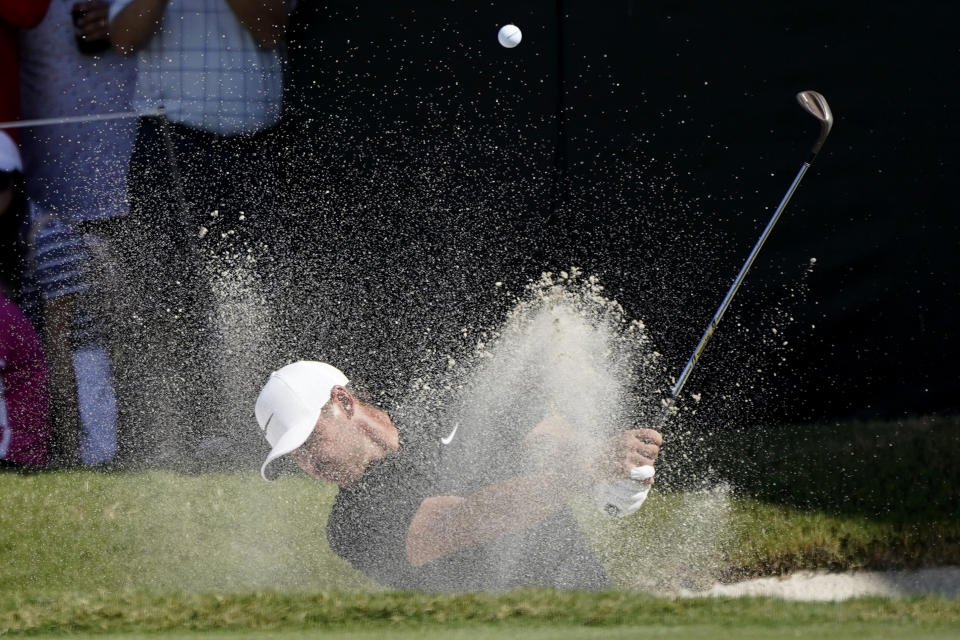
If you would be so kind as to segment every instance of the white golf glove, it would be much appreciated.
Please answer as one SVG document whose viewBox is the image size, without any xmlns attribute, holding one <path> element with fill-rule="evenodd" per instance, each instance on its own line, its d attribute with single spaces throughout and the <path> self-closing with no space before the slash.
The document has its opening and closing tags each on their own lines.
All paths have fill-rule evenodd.
<svg viewBox="0 0 960 640">
<path fill-rule="evenodd" d="M 594 495 L 598 508 L 604 513 L 611 516 L 622 517 L 629 515 L 639 509 L 646 499 L 652 485 L 643 482 L 655 476 L 654 466 L 648 465 L 631 468 L 631 477 L 596 485 L 594 489 Z"/>
</svg>

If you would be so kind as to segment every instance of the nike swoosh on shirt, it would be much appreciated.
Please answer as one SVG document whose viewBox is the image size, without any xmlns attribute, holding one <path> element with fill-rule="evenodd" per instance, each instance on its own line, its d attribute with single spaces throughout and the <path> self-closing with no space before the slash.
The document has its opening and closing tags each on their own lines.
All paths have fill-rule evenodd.
<svg viewBox="0 0 960 640">
<path fill-rule="evenodd" d="M 460 424 L 456 424 L 452 432 L 445 438 L 440 439 L 443 445 L 448 445 L 452 441 Z"/>
</svg>

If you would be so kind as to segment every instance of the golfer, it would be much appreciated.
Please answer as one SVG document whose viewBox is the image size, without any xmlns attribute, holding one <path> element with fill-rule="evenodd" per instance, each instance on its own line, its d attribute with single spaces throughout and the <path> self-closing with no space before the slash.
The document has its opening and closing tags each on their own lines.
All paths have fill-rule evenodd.
<svg viewBox="0 0 960 640">
<path fill-rule="evenodd" d="M 576 444 L 561 416 L 549 416 L 530 428 L 524 454 L 531 462 L 513 477 L 482 487 L 468 495 L 445 495 L 440 488 L 439 468 L 446 446 L 458 435 L 414 411 L 400 408 L 391 415 L 358 397 L 347 377 L 338 368 L 322 362 L 300 361 L 273 372 L 256 400 L 255 414 L 271 449 L 260 471 L 266 481 L 270 464 L 287 455 L 307 474 L 341 487 L 327 521 L 327 538 L 332 549 L 356 568 L 381 583 L 394 588 L 433 591 L 480 591 L 539 585 L 570 589 L 602 589 L 609 580 L 566 505 L 571 493 L 589 491 L 600 481 L 631 477 L 631 469 L 655 463 L 663 439 L 654 429 L 626 430 L 591 452 Z"/>
</svg>

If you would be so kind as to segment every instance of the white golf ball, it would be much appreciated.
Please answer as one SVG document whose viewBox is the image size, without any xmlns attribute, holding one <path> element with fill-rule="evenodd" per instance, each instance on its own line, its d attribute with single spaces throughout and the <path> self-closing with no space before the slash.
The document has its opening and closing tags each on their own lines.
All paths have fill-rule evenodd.
<svg viewBox="0 0 960 640">
<path fill-rule="evenodd" d="M 522 41 L 522 32 L 515 24 L 506 24 L 499 29 L 498 36 L 498 40 L 501 45 L 506 48 L 514 48 Z"/>
</svg>

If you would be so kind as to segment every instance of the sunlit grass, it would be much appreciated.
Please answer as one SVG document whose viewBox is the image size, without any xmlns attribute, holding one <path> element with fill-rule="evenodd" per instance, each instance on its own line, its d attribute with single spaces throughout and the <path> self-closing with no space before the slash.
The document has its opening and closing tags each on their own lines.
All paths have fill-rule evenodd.
<svg viewBox="0 0 960 640">
<path fill-rule="evenodd" d="M 189 476 L 163 472 L 116 474 L 75 471 L 32 475 L 0 474 L 0 593 L 147 590 L 161 592 L 244 591 L 264 589 L 298 592 L 376 590 L 376 586 L 328 550 L 324 523 L 336 489 L 304 477 L 286 477 L 267 485 L 254 474 Z M 709 492 L 654 493 L 635 517 L 620 520 L 601 517 L 583 500 L 575 505 L 618 587 L 648 589 L 703 586 L 719 578 L 787 572 L 802 568 L 908 567 L 960 562 L 960 522 L 957 518 L 906 522 L 826 513 L 763 502 L 717 489 Z"/>
<path fill-rule="evenodd" d="M 742 628 L 799 629 L 810 627 L 826 629 L 860 625 L 876 631 L 887 627 L 914 632 L 960 630 L 960 601 L 929 597 L 898 600 L 871 598 L 839 603 L 793 603 L 767 599 L 673 599 L 626 592 L 582 593 L 539 589 L 493 594 L 429 595 L 391 592 L 358 594 L 287 594 L 268 592 L 241 594 L 62 594 L 55 597 L 0 596 L 0 633 L 56 633 L 191 631 L 265 631 L 305 629 L 328 630 L 414 629 L 429 634 L 445 630 L 494 625 L 503 633 L 536 625 L 558 628 L 617 627 L 697 628 L 703 625 L 719 635 Z"/>
<path fill-rule="evenodd" d="M 758 473 L 753 466 L 704 491 L 653 491 L 643 509 L 628 519 L 606 519 L 584 498 L 571 502 L 613 578 L 617 592 L 593 594 L 530 590 L 497 595 L 430 595 L 385 592 L 333 554 L 325 542 L 325 522 L 336 489 L 305 477 L 289 476 L 267 485 L 256 474 L 182 475 L 168 472 L 112 473 L 77 471 L 24 475 L 0 473 L 0 634 L 189 638 L 203 633 L 228 638 L 267 631 L 286 639 L 308 637 L 323 629 L 326 637 L 372 638 L 388 629 L 391 636 L 486 638 L 491 637 L 551 638 L 594 637 L 717 637 L 734 632 L 738 637 L 782 638 L 795 633 L 847 638 L 946 638 L 960 635 L 960 601 L 928 597 L 902 600 L 865 599 L 842 603 L 792 603 L 766 599 L 684 600 L 646 595 L 642 591 L 703 587 L 720 578 L 784 573 L 803 568 L 897 568 L 960 563 L 960 517 L 953 506 L 952 421 L 894 426 L 866 425 L 833 435 L 810 428 L 794 443 L 789 432 L 772 433 L 773 444 L 754 441 L 752 455 L 812 457 L 821 443 L 840 448 L 820 466 L 791 467 L 780 463 Z M 892 449 L 895 441 L 902 469 L 926 465 L 913 479 L 926 484 L 915 491 L 896 484 L 907 476 L 890 464 L 871 476 L 871 451 Z M 943 460 L 929 459 L 939 447 Z M 829 441 L 847 437 L 849 446 Z M 898 486 L 905 499 L 889 493 Z"/>
<path fill-rule="evenodd" d="M 323 532 L 335 489 L 305 478 L 283 478 L 269 485 L 253 474 L 188 476 L 164 472 L 117 474 L 77 471 L 21 476 L 13 474 L 0 474 L 0 555 L 0 591 L 51 590 L 86 591 L 136 589 L 192 591 L 270 589 L 292 590 L 369 589 L 374 586 L 330 551 Z"/>
</svg>

